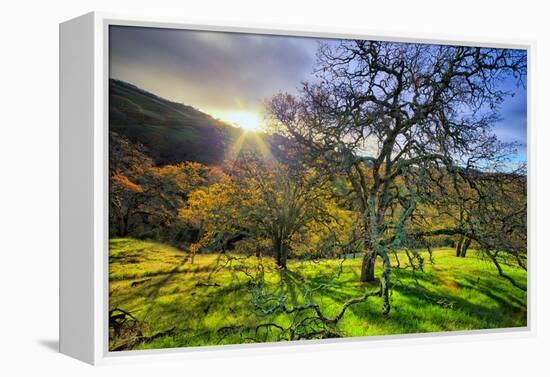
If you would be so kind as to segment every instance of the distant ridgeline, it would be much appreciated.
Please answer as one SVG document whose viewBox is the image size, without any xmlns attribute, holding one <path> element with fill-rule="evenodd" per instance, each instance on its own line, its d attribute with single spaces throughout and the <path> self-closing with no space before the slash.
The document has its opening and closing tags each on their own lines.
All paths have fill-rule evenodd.
<svg viewBox="0 0 550 377">
<path fill-rule="evenodd" d="M 243 132 L 240 128 L 235 127 L 187 105 L 166 100 L 133 85 L 119 80 L 110 79 L 109 127 L 111 131 L 128 138 L 131 142 L 142 144 L 145 148 L 145 152 L 159 165 L 171 164 L 186 161 L 194 161 L 209 165 L 214 165 L 225 159 Z M 262 135 L 262 139 L 269 145 L 269 149 L 273 151 L 273 137 Z M 251 140 L 246 140 L 243 149 L 253 149 L 257 148 Z"/>
</svg>

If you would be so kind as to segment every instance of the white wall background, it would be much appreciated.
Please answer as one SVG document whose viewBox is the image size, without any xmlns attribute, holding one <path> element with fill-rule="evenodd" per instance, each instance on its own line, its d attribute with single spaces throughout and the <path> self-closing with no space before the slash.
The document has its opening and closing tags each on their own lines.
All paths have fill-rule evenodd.
<svg viewBox="0 0 550 377">
<path fill-rule="evenodd" d="M 550 44 L 547 9 L 542 1 L 488 1 L 472 0 L 450 1 L 397 0 L 391 1 L 313 1 L 283 0 L 271 1 L 147 0 L 122 0 L 40 1 L 21 0 L 2 2 L 1 41 L 0 192 L 0 374 L 5 376 L 50 374 L 123 376 L 216 375 L 309 376 L 380 375 L 435 376 L 494 375 L 506 376 L 541 375 L 548 371 L 549 329 L 549 275 L 544 267 L 550 263 L 546 247 L 548 196 L 549 131 L 546 118 L 549 98 L 546 88 L 550 87 Z M 385 341 L 381 347 L 346 347 L 346 351 L 286 352 L 270 355 L 134 365 L 94 368 L 56 353 L 58 326 L 58 23 L 92 10 L 186 18 L 198 21 L 221 20 L 276 24 L 325 26 L 362 29 L 379 33 L 406 32 L 441 34 L 456 39 L 482 37 L 513 38 L 537 40 L 533 74 L 533 129 L 536 149 L 531 156 L 536 163 L 530 177 L 537 194 L 529 197 L 536 213 L 531 224 L 533 249 L 536 253 L 535 279 L 536 317 L 536 336 L 522 339 L 472 341 L 461 338 L 443 344 L 434 339 L 394 343 Z"/>
</svg>

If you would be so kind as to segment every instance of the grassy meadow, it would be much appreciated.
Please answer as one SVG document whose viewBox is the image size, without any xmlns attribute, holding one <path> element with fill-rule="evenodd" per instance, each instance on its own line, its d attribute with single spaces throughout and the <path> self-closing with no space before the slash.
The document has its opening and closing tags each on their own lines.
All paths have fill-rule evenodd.
<svg viewBox="0 0 550 377">
<path fill-rule="evenodd" d="M 133 349 L 166 348 L 285 340 L 282 330 L 276 327 L 256 327 L 261 324 L 275 323 L 282 328 L 290 326 L 295 317 L 286 313 L 264 314 L 253 306 L 254 299 L 251 278 L 258 266 L 259 258 L 225 254 L 198 254 L 192 258 L 190 254 L 164 244 L 125 238 L 110 240 L 109 270 L 110 288 L 110 310 L 119 309 L 131 314 L 139 325 L 139 339 L 132 330 L 111 339 L 110 350 L 121 350 L 130 343 Z M 381 314 L 382 301 L 381 297 L 371 297 L 364 302 L 351 305 L 334 329 L 337 336 L 366 336 L 517 327 L 526 326 L 526 293 L 517 289 L 500 277 L 492 264 L 479 258 L 475 250 L 470 250 L 465 258 L 456 258 L 454 248 L 440 248 L 433 251 L 433 265 L 425 251 L 422 255 L 425 260 L 424 271 L 416 271 L 414 279 L 412 269 L 393 270 L 391 297 L 392 311 L 386 315 Z M 290 260 L 286 271 L 276 268 L 273 258 L 264 258 L 261 262 L 264 269 L 264 292 L 284 300 L 286 307 L 294 307 L 309 302 L 317 302 L 326 316 L 335 316 L 346 301 L 363 294 L 370 289 L 375 290 L 378 284 L 359 283 L 361 259 L 357 258 L 311 261 Z M 503 266 L 507 274 L 520 282 L 526 282 L 526 272 L 518 268 Z M 377 265 L 377 274 L 382 273 L 381 265 Z"/>
</svg>

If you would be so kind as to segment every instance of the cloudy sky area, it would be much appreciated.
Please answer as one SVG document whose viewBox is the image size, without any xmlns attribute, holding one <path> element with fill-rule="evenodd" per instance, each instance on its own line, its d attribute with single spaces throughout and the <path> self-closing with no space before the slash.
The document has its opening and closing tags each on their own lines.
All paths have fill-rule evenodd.
<svg viewBox="0 0 550 377">
<path fill-rule="evenodd" d="M 111 77 L 127 81 L 162 97 L 190 105 L 219 118 L 232 121 L 229 117 L 234 113 L 248 113 L 257 115 L 261 113 L 262 101 L 280 91 L 294 92 L 301 81 L 310 77 L 318 43 L 315 39 L 268 36 L 245 34 L 124 27 L 113 27 L 111 31 L 111 56 L 110 73 Z"/>
<path fill-rule="evenodd" d="M 312 69 L 319 40 L 308 38 L 286 37 L 244 34 L 128 27 L 111 27 L 110 42 L 110 77 L 126 81 L 169 100 L 185 103 L 212 115 L 230 122 L 246 121 L 261 118 L 262 100 L 280 91 L 295 92 L 301 81 L 311 78 Z M 513 97 L 507 98 L 501 108 L 502 121 L 496 124 L 495 131 L 500 140 L 507 142 L 516 141 L 524 145 L 519 150 L 518 160 L 526 160 L 526 118 L 527 108 L 526 89 L 516 86 L 515 81 L 511 78 L 502 83 L 503 87 L 515 93 Z"/>
</svg>

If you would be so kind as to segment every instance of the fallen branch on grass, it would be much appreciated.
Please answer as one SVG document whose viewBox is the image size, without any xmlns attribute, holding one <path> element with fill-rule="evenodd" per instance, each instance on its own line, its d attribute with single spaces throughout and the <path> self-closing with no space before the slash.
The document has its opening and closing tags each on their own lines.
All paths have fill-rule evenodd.
<svg viewBox="0 0 550 377">
<path fill-rule="evenodd" d="M 162 337 L 175 335 L 176 331 L 175 327 L 172 328 L 165 331 L 159 332 L 151 336 L 144 336 L 140 333 L 131 341 L 121 345 L 112 349 L 112 351 L 121 351 L 135 348 L 137 346 L 143 343 L 149 342 Z"/>
<path fill-rule="evenodd" d="M 133 281 L 131 284 L 131 287 L 134 287 L 142 284 L 151 280 L 151 278 L 147 278 L 145 279 Z"/>
</svg>

